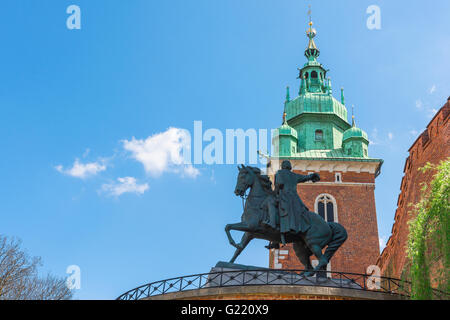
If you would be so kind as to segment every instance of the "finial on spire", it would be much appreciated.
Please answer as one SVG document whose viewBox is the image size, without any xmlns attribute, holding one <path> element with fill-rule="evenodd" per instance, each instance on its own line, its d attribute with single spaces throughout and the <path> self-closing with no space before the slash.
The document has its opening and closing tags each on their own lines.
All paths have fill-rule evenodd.
<svg viewBox="0 0 450 320">
<path fill-rule="evenodd" d="M 286 89 L 286 100 L 284 106 L 283 114 L 282 119 L 282 125 L 285 125 L 286 123 L 286 105 L 289 101 L 290 100 L 289 93 L 289 86 L 287 86 Z"/>
<path fill-rule="evenodd" d="M 306 32 L 307 36 L 309 39 L 308 47 L 305 51 L 305 56 L 309 59 L 314 59 L 318 57 L 320 53 L 315 44 L 313 39 L 316 35 L 316 30 L 312 27 L 313 23 L 311 17 L 311 5 L 309 5 L 308 15 L 309 17 L 309 24 L 308 22 L 309 27 Z"/>
<path fill-rule="evenodd" d="M 345 88 L 341 87 L 341 102 L 344 106 L 345 104 L 344 93 L 344 89 Z"/>
<path fill-rule="evenodd" d="M 354 105 L 352 105 L 352 127 L 356 127 L 354 113 Z"/>
</svg>

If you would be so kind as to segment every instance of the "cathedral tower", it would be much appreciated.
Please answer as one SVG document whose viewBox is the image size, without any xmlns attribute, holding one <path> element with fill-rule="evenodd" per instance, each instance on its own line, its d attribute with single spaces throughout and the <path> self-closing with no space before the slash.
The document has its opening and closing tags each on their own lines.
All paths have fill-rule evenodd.
<svg viewBox="0 0 450 320">
<path fill-rule="evenodd" d="M 383 160 L 369 157 L 368 148 L 369 141 L 366 133 L 356 126 L 354 115 L 350 125 L 342 88 L 340 100 L 333 98 L 331 81 L 324 66 L 317 61 L 320 52 L 314 41 L 316 33 L 311 20 L 306 33 L 308 40 L 308 45 L 305 51 L 306 63 L 299 70 L 299 78 L 300 85 L 297 97 L 291 100 L 288 89 L 284 105 L 283 124 L 273 133 L 273 153 L 268 164 L 268 174 L 273 177 L 283 160 L 290 160 L 294 171 L 301 174 L 319 173 L 322 181 L 315 183 L 310 182 L 298 184 L 298 193 L 310 210 L 319 214 L 327 221 L 334 221 L 341 224 L 347 229 L 348 239 L 331 260 L 328 269 L 336 271 L 364 273 L 369 265 L 375 265 L 379 254 L 379 242 L 374 195 L 375 179 L 379 174 Z M 290 244 L 276 250 L 272 249 L 270 253 L 270 267 L 284 269 L 303 269 Z"/>
</svg>

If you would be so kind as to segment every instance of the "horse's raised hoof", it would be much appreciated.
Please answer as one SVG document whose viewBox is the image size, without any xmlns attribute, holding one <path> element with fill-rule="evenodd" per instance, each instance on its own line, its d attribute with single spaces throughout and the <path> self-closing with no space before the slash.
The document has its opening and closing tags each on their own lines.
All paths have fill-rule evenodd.
<svg viewBox="0 0 450 320">
<path fill-rule="evenodd" d="M 322 283 L 327 282 L 328 278 L 324 275 L 322 274 L 321 276 L 321 272 L 318 272 L 316 275 L 316 282 L 318 283 Z"/>
</svg>

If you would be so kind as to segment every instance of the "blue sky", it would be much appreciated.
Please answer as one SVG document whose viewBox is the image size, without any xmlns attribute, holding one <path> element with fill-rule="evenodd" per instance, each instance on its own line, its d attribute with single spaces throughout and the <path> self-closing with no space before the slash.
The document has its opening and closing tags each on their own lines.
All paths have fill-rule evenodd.
<svg viewBox="0 0 450 320">
<path fill-rule="evenodd" d="M 145 283 L 175 276 L 205 272 L 219 260 L 228 260 L 233 252 L 223 231 L 225 224 L 239 221 L 242 209 L 241 200 L 233 195 L 237 170 L 235 165 L 199 165 L 187 169 L 174 163 L 164 168 L 164 158 L 138 160 L 138 145 L 171 127 L 193 130 L 193 120 L 202 120 L 204 128 L 276 128 L 280 123 L 286 84 L 292 88 L 291 95 L 298 90 L 297 69 L 305 63 L 303 53 L 306 46 L 307 1 L 216 0 L 168 1 L 4 0 L 1 6 L 0 130 L 2 155 L 0 159 L 0 233 L 21 238 L 29 253 L 43 258 L 43 269 L 64 277 L 67 266 L 75 264 L 81 267 L 81 287 L 74 296 L 81 299 L 112 299 L 129 289 Z M 376 202 L 380 237 L 386 240 L 390 235 L 404 162 L 409 147 L 450 94 L 448 75 L 450 64 L 450 3 L 446 1 L 355 1 L 312 1 L 313 18 L 318 34 L 315 40 L 321 52 L 319 59 L 330 71 L 335 97 L 344 85 L 347 106 L 354 104 L 357 124 L 367 132 L 371 141 L 368 155 L 385 159 L 382 171 L 376 182 Z M 263 241 L 253 241 L 237 262 L 255 265 L 268 265 L 268 254 Z M 81 7 L 81 30 L 68 30 L 66 9 L 71 3 Z M 368 30 L 366 8 L 373 3 L 381 8 L 381 30 Z M 170 135 L 162 135 L 150 148 L 170 142 Z M 136 143 L 125 149 L 134 136 Z"/>
</svg>

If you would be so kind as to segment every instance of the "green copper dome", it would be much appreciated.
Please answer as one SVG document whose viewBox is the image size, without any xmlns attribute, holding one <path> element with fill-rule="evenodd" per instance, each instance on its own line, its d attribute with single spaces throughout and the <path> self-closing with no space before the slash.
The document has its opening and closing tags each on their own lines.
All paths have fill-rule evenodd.
<svg viewBox="0 0 450 320">
<path fill-rule="evenodd" d="M 367 141 L 368 143 L 368 137 L 366 133 L 361 129 L 355 126 L 352 126 L 350 129 L 346 130 L 343 134 L 343 141 L 345 141 L 351 138 L 361 138 Z"/>
<path fill-rule="evenodd" d="M 334 114 L 346 122 L 347 122 L 347 108 L 330 94 L 326 93 L 312 93 L 306 92 L 286 104 L 286 108 L 287 118 L 288 121 L 304 113 Z"/>
<path fill-rule="evenodd" d="M 296 140 L 298 137 L 297 131 L 293 128 L 291 127 L 285 122 L 283 125 L 276 129 L 275 128 L 274 136 L 293 136 Z"/>
</svg>

